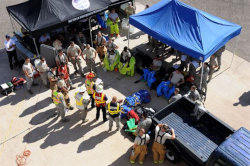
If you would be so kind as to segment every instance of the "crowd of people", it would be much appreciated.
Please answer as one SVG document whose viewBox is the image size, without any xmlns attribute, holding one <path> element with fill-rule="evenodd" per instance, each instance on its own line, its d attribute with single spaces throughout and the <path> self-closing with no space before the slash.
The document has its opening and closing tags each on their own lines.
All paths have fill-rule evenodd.
<svg viewBox="0 0 250 166">
<path fill-rule="evenodd" d="M 61 117 L 61 122 L 69 122 L 70 118 L 66 118 L 65 113 L 69 110 L 74 110 L 69 95 L 70 90 L 75 89 L 70 78 L 70 74 L 69 63 L 72 63 L 74 68 L 74 75 L 79 74 L 85 78 L 82 62 L 84 60 L 88 69 L 84 85 L 77 89 L 74 95 L 74 99 L 76 102 L 76 107 L 80 110 L 82 123 L 88 122 L 87 116 L 89 104 L 92 108 L 96 107 L 96 122 L 100 117 L 100 112 L 102 109 L 102 119 L 104 123 L 108 120 L 106 115 L 107 109 L 109 116 L 109 127 L 108 131 L 112 131 L 113 122 L 116 122 L 116 131 L 120 131 L 120 114 L 122 101 L 113 95 L 111 102 L 107 103 L 108 98 L 103 91 L 104 89 L 102 80 L 97 78 L 96 63 L 97 54 L 102 62 L 104 62 L 103 67 L 109 70 L 115 70 L 109 67 L 116 62 L 117 55 L 120 63 L 115 66 L 121 70 L 124 66 L 129 67 L 130 61 L 133 57 L 129 49 L 125 46 L 122 52 L 117 54 L 119 46 L 114 41 L 113 35 L 119 36 L 119 28 L 118 23 L 120 18 L 113 8 L 106 23 L 110 26 L 110 38 L 107 40 L 102 34 L 100 30 L 94 40 L 95 48 L 91 47 L 88 43 L 84 34 L 80 30 L 76 37 L 76 41 L 71 41 L 66 51 L 64 47 L 66 44 L 63 34 L 63 30 L 59 29 L 55 31 L 55 39 L 52 43 L 51 37 L 47 34 L 42 35 L 39 40 L 39 43 L 54 46 L 58 53 L 55 59 L 56 65 L 49 68 L 45 58 L 41 57 L 35 69 L 28 58 L 26 58 L 22 68 L 26 78 L 28 92 L 32 95 L 31 87 L 38 85 L 34 77 L 35 73 L 39 74 L 44 85 L 51 90 L 51 98 L 57 110 L 57 118 Z M 176 54 L 180 57 L 181 63 L 168 77 L 169 84 L 167 86 L 174 86 L 175 88 L 172 95 L 169 96 L 168 103 L 172 103 L 181 98 L 180 90 L 182 86 L 188 78 L 198 79 L 202 79 L 202 88 L 207 89 L 207 84 L 212 78 L 213 73 L 221 68 L 221 56 L 226 47 L 223 47 L 212 56 L 209 63 L 204 63 L 203 74 L 201 68 L 198 72 L 199 62 L 189 56 L 176 50 Z M 130 162 L 134 164 L 136 159 L 139 155 L 139 163 L 142 164 L 147 153 L 147 145 L 151 137 L 147 134 L 152 123 L 152 119 L 143 114 L 143 120 L 139 123 L 135 133 L 136 137 L 132 149 L 132 153 L 130 157 Z M 167 132 L 168 128 L 167 124 L 158 124 L 155 129 L 155 139 L 152 147 L 154 163 L 162 163 L 165 157 L 166 151 L 165 143 L 166 139 L 175 139 L 175 134 L 174 129 L 171 129 L 172 135 Z M 148 35 L 149 43 L 147 44 L 152 44 L 152 51 L 156 54 L 151 65 L 149 67 L 149 71 L 159 72 L 162 66 L 162 58 L 158 53 L 158 47 L 161 42 Z M 15 49 L 15 45 L 10 36 L 6 35 L 5 45 L 9 59 L 10 68 L 13 69 L 12 61 L 13 57 L 17 63 L 17 58 Z M 190 91 L 186 96 L 194 101 L 201 101 L 201 97 L 195 85 L 192 85 Z M 128 17 L 134 13 L 136 9 L 130 2 L 125 11 Z M 105 64 L 105 58 L 108 63 L 108 68 Z M 164 48 L 168 46 L 163 44 Z"/>
</svg>

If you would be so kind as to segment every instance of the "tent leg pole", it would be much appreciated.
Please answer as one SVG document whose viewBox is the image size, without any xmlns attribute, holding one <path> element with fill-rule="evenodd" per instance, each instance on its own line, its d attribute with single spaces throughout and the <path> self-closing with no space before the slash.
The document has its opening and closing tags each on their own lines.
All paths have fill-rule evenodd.
<svg viewBox="0 0 250 166">
<path fill-rule="evenodd" d="M 90 33 L 91 43 L 91 47 L 93 47 L 92 31 L 91 23 L 90 19 L 92 18 L 89 18 L 89 25 Z"/>
<path fill-rule="evenodd" d="M 201 73 L 200 84 L 199 89 L 202 90 L 202 82 L 203 74 L 204 66 L 204 62 L 202 62 L 202 69 Z"/>
<path fill-rule="evenodd" d="M 38 57 L 39 54 L 38 49 L 36 43 L 35 38 L 33 38 L 33 41 L 36 49 L 37 55 Z"/>
<path fill-rule="evenodd" d="M 130 38 L 129 40 L 130 35 L 129 30 L 130 32 L 130 25 L 129 23 L 128 34 L 128 49 L 129 47 L 129 42 Z"/>
<path fill-rule="evenodd" d="M 230 67 L 231 69 L 232 64 L 235 54 L 236 49 L 238 45 L 240 37 L 239 36 L 237 42 L 233 51 L 233 55 L 229 69 Z"/>
<path fill-rule="evenodd" d="M 15 28 L 14 27 L 10 14 L 9 15 L 10 19 L 13 30 L 13 32 L 15 32 Z"/>
</svg>

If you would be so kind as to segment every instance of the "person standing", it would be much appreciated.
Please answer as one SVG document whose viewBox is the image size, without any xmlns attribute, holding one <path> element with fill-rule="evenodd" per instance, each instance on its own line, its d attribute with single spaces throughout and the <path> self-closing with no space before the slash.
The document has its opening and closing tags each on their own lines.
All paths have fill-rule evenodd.
<svg viewBox="0 0 250 166">
<path fill-rule="evenodd" d="M 140 129 L 143 128 L 145 131 L 145 133 L 149 133 L 148 132 L 152 124 L 152 120 L 149 116 L 148 118 L 146 111 L 145 113 L 144 111 L 142 115 L 143 121 L 140 121 L 135 132 L 135 135 L 138 136 L 139 134 Z"/>
<path fill-rule="evenodd" d="M 147 45 L 150 45 L 152 40 L 152 38 L 149 34 L 148 37 L 148 41 Z M 150 5 L 146 5 L 144 10 L 145 10 L 150 7 L 148 6 Z"/>
<path fill-rule="evenodd" d="M 69 73 L 70 73 L 68 65 L 68 59 L 65 53 L 64 54 L 62 50 L 58 50 L 58 53 L 55 58 L 56 64 L 58 68 L 59 68 L 62 63 L 66 64 L 68 72 Z M 78 72 L 73 73 L 76 75 L 77 73 Z"/>
<path fill-rule="evenodd" d="M 158 54 L 159 42 L 159 40 L 155 39 L 154 40 L 153 36 L 151 40 L 152 46 L 151 52 L 155 52 L 155 54 Z"/>
<path fill-rule="evenodd" d="M 61 93 L 62 89 L 63 88 L 58 87 L 58 89 L 56 90 L 54 90 L 53 95 L 53 101 L 56 106 L 57 110 L 57 117 L 56 117 L 57 119 L 60 115 L 61 117 L 61 122 L 68 122 L 71 120 L 66 118 L 65 117 L 65 109 L 69 109 L 68 108 L 65 103 L 64 95 Z"/>
<path fill-rule="evenodd" d="M 120 105 L 117 101 L 117 97 L 115 96 L 113 96 L 112 101 L 108 104 L 109 120 L 109 131 L 113 130 L 112 129 L 113 123 L 114 120 L 116 123 L 116 127 L 117 127 L 116 131 L 119 131 L 120 127 Z M 121 103 L 121 100 L 120 101 Z"/>
<path fill-rule="evenodd" d="M 108 21 L 107 22 L 110 27 L 110 32 L 112 37 L 114 34 L 115 32 L 117 37 L 119 36 L 119 28 L 118 23 L 120 20 L 118 15 L 115 11 L 115 9 L 111 9 L 111 12 L 108 17 Z"/>
<path fill-rule="evenodd" d="M 57 67 L 56 66 L 52 66 L 50 70 L 48 72 L 48 79 L 50 84 L 50 88 L 52 92 L 51 99 L 53 99 L 53 91 L 56 90 L 57 90 L 57 82 L 58 78 L 56 77 L 56 73 Z"/>
<path fill-rule="evenodd" d="M 6 37 L 6 39 L 4 43 L 6 51 L 7 51 L 7 53 L 9 61 L 10 69 L 13 70 L 13 66 L 12 61 L 14 56 L 15 63 L 15 65 L 18 61 L 15 46 L 16 48 L 16 46 L 15 42 L 11 39 L 9 35 L 4 36 Z"/>
<path fill-rule="evenodd" d="M 175 133 L 173 128 L 171 128 L 172 135 L 171 136 L 168 132 L 167 134 L 166 131 L 168 128 L 169 127 L 165 124 L 158 124 L 155 129 L 155 140 L 152 147 L 154 163 L 163 163 L 165 158 L 166 152 L 165 140 L 170 139 L 174 140 L 175 138 Z"/>
<path fill-rule="evenodd" d="M 131 15 L 135 14 L 136 7 L 131 5 L 133 4 L 130 2 L 128 2 L 128 7 L 125 8 L 125 12 L 127 13 L 127 17 L 128 19 Z"/>
<path fill-rule="evenodd" d="M 222 47 L 214 54 L 216 59 L 217 59 L 218 65 L 218 67 L 216 71 L 215 72 L 219 71 L 221 66 L 221 58 L 222 54 L 225 50 L 226 46 L 225 45 Z"/>
<path fill-rule="evenodd" d="M 79 75 L 80 73 L 83 77 L 84 75 L 83 68 L 81 62 L 82 64 L 81 57 L 81 52 L 82 52 L 79 46 L 77 45 L 72 41 L 71 40 L 70 45 L 67 50 L 67 54 L 69 58 L 70 58 L 75 70 L 74 74 L 75 73 L 76 74 L 78 70 L 77 67 L 78 65 L 80 72 L 79 70 Z"/>
<path fill-rule="evenodd" d="M 64 96 L 65 101 L 67 106 L 70 110 L 72 110 L 75 108 L 70 105 L 70 99 L 68 94 L 70 89 L 69 85 L 68 87 L 64 79 L 65 76 L 64 73 L 61 73 L 59 76 L 59 78 L 57 82 L 57 87 L 62 89 L 61 91 Z"/>
<path fill-rule="evenodd" d="M 96 88 L 96 93 L 95 91 L 93 95 L 94 101 L 95 99 L 97 113 L 96 114 L 96 120 L 100 119 L 99 118 L 100 113 L 100 109 L 102 109 L 103 117 L 103 122 L 106 122 L 107 121 L 106 112 L 106 101 L 108 100 L 107 96 L 103 93 L 103 87 L 102 85 L 98 85 Z"/>
<path fill-rule="evenodd" d="M 149 142 L 150 138 L 148 134 L 145 134 L 145 130 L 142 128 L 140 128 L 138 136 L 135 139 L 134 144 L 132 148 L 132 153 L 130 157 L 130 163 L 133 164 L 134 164 L 137 157 L 139 156 L 139 163 L 142 164 L 143 164 L 144 160 L 145 160 L 145 156 L 147 153 L 147 145 Z"/>
<path fill-rule="evenodd" d="M 218 65 L 214 55 L 213 54 L 210 58 L 210 65 L 209 63 L 210 67 L 209 74 L 207 83 L 209 83 L 211 81 L 213 73 L 214 73 L 216 68 L 218 68 Z"/>
<path fill-rule="evenodd" d="M 30 62 L 30 58 L 27 58 L 26 57 L 25 62 L 22 67 L 23 70 L 26 78 L 28 92 L 32 95 L 33 93 L 31 90 L 31 86 L 37 86 L 38 84 L 33 82 L 34 80 L 33 74 L 35 70 L 34 69 Z"/>
<path fill-rule="evenodd" d="M 49 69 L 48 65 L 47 65 L 44 57 L 42 57 L 41 56 L 40 61 L 37 65 L 37 72 L 39 72 L 39 73 L 44 85 L 45 85 L 46 88 L 50 88 L 47 82 L 47 72 Z"/>
<path fill-rule="evenodd" d="M 72 85 L 72 83 L 71 78 L 70 80 L 69 72 L 68 72 L 66 64 L 62 63 L 61 63 L 58 69 L 58 74 L 61 75 L 59 74 L 64 74 L 64 79 L 68 87 L 70 87 L 70 90 L 77 88 Z"/>
<path fill-rule="evenodd" d="M 79 47 L 80 45 L 81 50 L 84 50 L 86 43 L 87 45 L 86 39 L 83 33 L 82 35 L 82 32 L 79 32 L 77 36 L 76 37 L 76 41 L 78 45 Z"/>
<path fill-rule="evenodd" d="M 179 88 L 176 88 L 174 92 L 174 95 L 169 99 L 168 103 L 170 104 L 174 102 L 175 101 L 179 100 L 182 96 L 183 95 L 179 94 L 180 90 Z"/>
<path fill-rule="evenodd" d="M 89 46 L 91 45 L 87 44 L 87 46 L 83 52 L 82 53 L 82 57 L 86 62 L 87 68 L 88 66 L 89 72 L 95 71 L 94 72 L 96 73 L 95 61 L 97 53 L 95 49 Z M 84 58 L 83 54 L 84 56 L 86 53 L 86 58 Z"/>
<path fill-rule="evenodd" d="M 91 99 L 91 107 L 93 108 L 95 107 L 94 103 L 95 105 L 95 100 L 93 99 L 94 89 L 95 84 L 93 80 L 93 78 L 96 76 L 92 73 L 90 73 L 86 76 L 85 85 L 87 92 Z"/>
<path fill-rule="evenodd" d="M 101 31 L 99 31 L 96 37 L 96 41 L 95 39 L 94 43 L 96 47 L 96 50 L 98 54 L 101 61 L 103 60 L 107 51 L 106 44 L 107 46 L 107 42 L 105 37 L 103 35 L 102 37 Z"/>
<path fill-rule="evenodd" d="M 87 113 L 88 113 L 87 108 L 87 107 L 90 102 L 90 97 L 86 92 L 85 94 L 86 90 L 85 86 L 81 86 L 78 90 L 79 91 L 75 93 L 76 107 L 80 110 L 82 115 L 81 114 L 82 123 L 84 123 L 88 122 L 88 119 L 86 119 Z"/>
</svg>

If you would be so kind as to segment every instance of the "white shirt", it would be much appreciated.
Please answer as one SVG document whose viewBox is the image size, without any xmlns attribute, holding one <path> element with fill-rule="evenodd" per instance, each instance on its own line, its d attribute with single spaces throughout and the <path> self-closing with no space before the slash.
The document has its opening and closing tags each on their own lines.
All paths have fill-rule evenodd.
<svg viewBox="0 0 250 166">
<path fill-rule="evenodd" d="M 155 138 L 156 142 L 161 143 L 159 144 L 164 144 L 166 140 L 167 139 L 171 139 L 171 135 L 169 134 L 161 131 L 159 126 L 158 125 L 155 129 Z M 161 137 L 164 133 L 166 135 L 163 136 L 161 141 L 161 139 L 160 135 Z M 160 136 L 157 137 L 158 133 L 158 131 Z"/>
<path fill-rule="evenodd" d="M 114 21 L 119 17 L 117 13 L 110 13 L 109 16 L 112 20 L 113 21 Z"/>
<path fill-rule="evenodd" d="M 46 66 L 46 62 L 45 60 L 42 64 L 41 61 L 37 64 L 37 68 L 39 72 L 43 72 L 43 73 L 47 71 L 48 69 L 47 64 Z"/>
<path fill-rule="evenodd" d="M 174 71 L 172 76 L 171 81 L 173 84 L 177 84 L 179 81 L 184 79 L 184 77 L 180 72 L 179 74 L 175 71 Z"/>
<path fill-rule="evenodd" d="M 43 35 L 39 38 L 39 42 L 42 43 L 46 42 L 49 38 L 50 40 L 50 36 L 48 34 L 44 37 Z"/>
<path fill-rule="evenodd" d="M 33 72 L 31 67 L 31 63 L 25 64 L 27 63 L 24 63 L 22 69 L 24 70 L 22 71 L 27 71 L 28 74 L 32 76 Z"/>
<path fill-rule="evenodd" d="M 134 144 L 140 145 L 145 145 L 150 139 L 149 135 L 147 134 L 145 134 L 140 138 L 138 135 L 135 139 Z M 145 139 L 145 140 L 141 140 L 143 139 Z M 146 137 L 147 138 L 145 138 L 145 137 Z M 140 144 L 140 143 L 141 143 L 142 144 Z M 141 138 L 142 138 L 142 139 L 141 139 Z"/>
<path fill-rule="evenodd" d="M 11 39 L 8 40 L 10 41 L 5 40 L 4 44 L 7 51 L 12 51 L 16 48 L 14 47 L 13 47 L 9 49 L 10 46 L 15 45 L 16 45 L 14 41 Z"/>
<path fill-rule="evenodd" d="M 131 55 L 129 51 L 127 49 L 127 52 L 123 51 L 122 54 L 122 56 L 123 60 L 127 60 L 126 59 L 131 57 Z"/>
</svg>

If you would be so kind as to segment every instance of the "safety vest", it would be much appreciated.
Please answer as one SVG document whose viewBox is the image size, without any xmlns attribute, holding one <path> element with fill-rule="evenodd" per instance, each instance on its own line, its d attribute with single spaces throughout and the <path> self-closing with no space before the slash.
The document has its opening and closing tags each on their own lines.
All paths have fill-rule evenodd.
<svg viewBox="0 0 250 166">
<path fill-rule="evenodd" d="M 119 114 L 120 110 L 119 109 L 119 105 L 118 102 L 116 107 L 112 106 L 110 106 L 111 102 L 108 104 L 108 111 L 110 115 Z"/>
<path fill-rule="evenodd" d="M 66 82 L 69 78 L 69 75 L 67 70 L 67 66 L 65 65 L 62 69 L 61 65 L 58 69 L 59 74 L 62 73 L 64 73 L 64 79 Z"/>
<path fill-rule="evenodd" d="M 83 97 L 82 94 L 80 99 L 79 97 L 80 95 L 77 96 L 77 94 L 80 92 L 76 92 L 75 94 L 76 104 L 78 106 L 84 106 L 83 102 L 82 104 Z"/>
<path fill-rule="evenodd" d="M 93 96 L 94 99 L 96 104 L 98 105 L 103 104 L 107 103 L 106 102 L 104 99 L 104 96 L 106 96 L 102 93 L 94 93 Z"/>
<path fill-rule="evenodd" d="M 64 95 L 60 92 L 54 91 L 53 94 L 53 100 L 54 104 L 58 105 L 59 104 L 61 103 L 60 98 L 60 97 Z"/>
<path fill-rule="evenodd" d="M 90 79 L 86 79 L 85 82 L 85 84 L 88 94 L 93 94 L 94 92 L 93 85 L 94 87 L 94 82 L 89 80 Z"/>
</svg>

